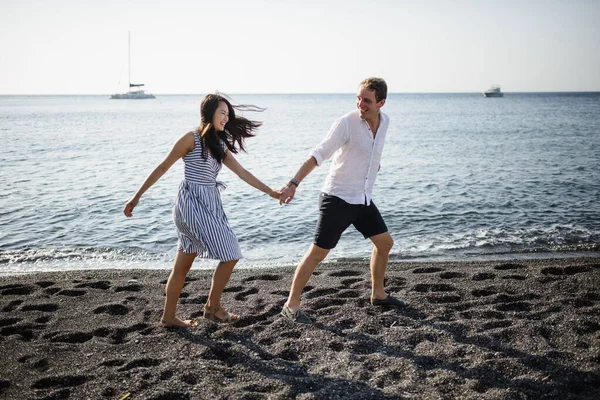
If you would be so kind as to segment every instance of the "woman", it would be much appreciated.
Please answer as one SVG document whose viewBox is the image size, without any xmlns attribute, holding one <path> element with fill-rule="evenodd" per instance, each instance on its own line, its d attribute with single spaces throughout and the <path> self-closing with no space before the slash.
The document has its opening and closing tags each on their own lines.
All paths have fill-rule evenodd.
<svg viewBox="0 0 600 400">
<path fill-rule="evenodd" d="M 195 131 L 185 134 L 177 141 L 168 155 L 145 180 L 132 199 L 127 202 L 124 208 L 124 214 L 130 218 L 140 198 L 178 159 L 183 158 L 184 164 L 184 175 L 173 210 L 173 215 L 178 235 L 178 248 L 173 269 L 166 285 L 166 296 L 161 323 L 163 327 L 178 326 L 197 326 L 194 320 L 181 320 L 175 316 L 175 309 L 187 274 L 196 256 L 221 260 L 214 273 L 207 303 L 204 308 L 204 317 L 219 322 L 232 322 L 239 319 L 238 315 L 228 313 L 221 307 L 220 300 L 222 292 L 230 278 L 233 268 L 242 255 L 237 239 L 230 227 L 221 204 L 220 192 L 225 187 L 216 178 L 223 164 L 250 185 L 278 200 L 281 193 L 270 188 L 241 166 L 232 154 L 244 149 L 244 142 L 246 138 L 254 136 L 254 131 L 262 124 L 236 115 L 234 109 L 258 111 L 263 110 L 252 106 L 232 106 L 228 99 L 218 94 L 208 94 L 201 102 L 201 124 Z"/>
</svg>

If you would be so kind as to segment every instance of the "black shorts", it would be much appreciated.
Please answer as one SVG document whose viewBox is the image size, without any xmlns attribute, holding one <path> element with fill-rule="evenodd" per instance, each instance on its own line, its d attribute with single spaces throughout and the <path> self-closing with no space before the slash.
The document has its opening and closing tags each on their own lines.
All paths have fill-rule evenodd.
<svg viewBox="0 0 600 400">
<path fill-rule="evenodd" d="M 331 249 L 336 246 L 343 232 L 352 224 L 366 238 L 368 238 L 389 231 L 379 211 L 373 202 L 369 205 L 358 205 L 350 204 L 343 200 L 337 197 L 321 193 L 319 197 L 319 203 L 320 213 L 315 234 L 314 244 L 325 249 Z"/>
</svg>

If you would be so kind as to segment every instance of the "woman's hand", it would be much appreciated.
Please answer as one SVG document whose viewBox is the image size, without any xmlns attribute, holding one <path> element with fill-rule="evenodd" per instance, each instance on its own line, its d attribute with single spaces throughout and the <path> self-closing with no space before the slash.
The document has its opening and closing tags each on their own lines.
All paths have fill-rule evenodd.
<svg viewBox="0 0 600 400">
<path fill-rule="evenodd" d="M 273 190 L 271 189 L 268 194 L 269 194 L 269 196 L 275 199 L 279 199 L 282 193 L 281 191 L 277 190 Z"/>
<path fill-rule="evenodd" d="M 132 213 L 134 208 L 135 208 L 138 203 L 139 199 L 138 199 L 134 197 L 135 198 L 133 198 L 127 202 L 123 210 L 123 214 L 124 213 L 126 217 L 132 217 Z"/>
</svg>

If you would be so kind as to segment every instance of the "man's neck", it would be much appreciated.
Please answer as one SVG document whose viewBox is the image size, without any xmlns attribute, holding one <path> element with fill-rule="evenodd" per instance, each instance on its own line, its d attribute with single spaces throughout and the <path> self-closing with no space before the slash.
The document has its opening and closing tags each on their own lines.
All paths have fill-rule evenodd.
<svg viewBox="0 0 600 400">
<path fill-rule="evenodd" d="M 376 117 L 373 119 L 366 119 L 366 120 L 369 125 L 374 136 L 376 135 L 380 122 L 380 113 L 378 113 Z"/>
</svg>

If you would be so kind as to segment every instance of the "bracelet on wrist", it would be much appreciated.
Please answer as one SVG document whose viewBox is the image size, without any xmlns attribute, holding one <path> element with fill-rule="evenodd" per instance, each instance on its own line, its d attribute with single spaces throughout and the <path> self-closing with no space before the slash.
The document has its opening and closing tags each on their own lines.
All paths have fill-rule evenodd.
<svg viewBox="0 0 600 400">
<path fill-rule="evenodd" d="M 297 187 L 298 187 L 300 183 L 301 182 L 296 179 L 297 178 L 292 178 L 289 182 L 289 184 L 291 184 Z"/>
</svg>

